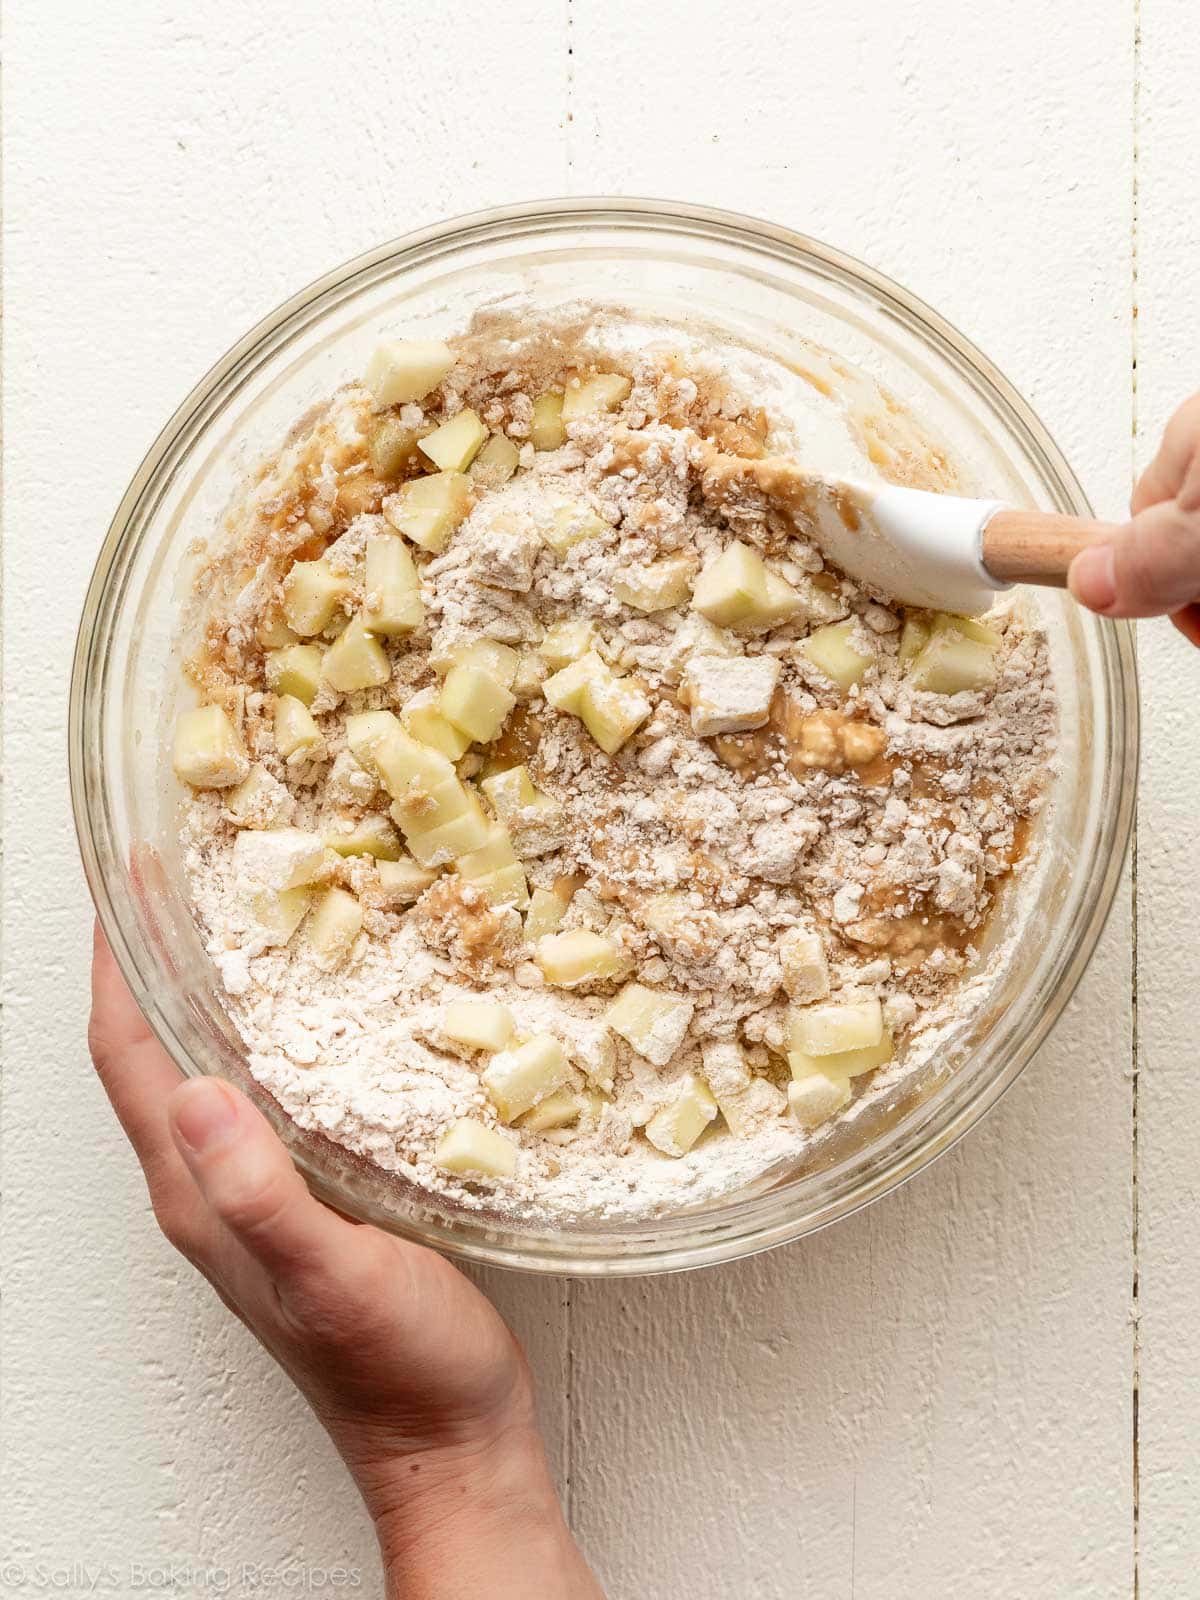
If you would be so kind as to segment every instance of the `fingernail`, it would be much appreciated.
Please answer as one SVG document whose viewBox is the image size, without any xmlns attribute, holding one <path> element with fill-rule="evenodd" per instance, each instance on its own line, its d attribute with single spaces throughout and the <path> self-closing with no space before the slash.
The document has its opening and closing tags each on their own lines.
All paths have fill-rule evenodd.
<svg viewBox="0 0 1200 1600">
<path fill-rule="evenodd" d="M 174 1108 L 174 1124 L 182 1140 L 196 1153 L 210 1152 L 231 1141 L 238 1122 L 237 1104 L 229 1090 L 218 1081 L 200 1079 L 187 1084 L 179 1091 Z"/>
<path fill-rule="evenodd" d="M 1073 561 L 1068 574 L 1070 591 L 1076 599 L 1094 611 L 1106 612 L 1116 601 L 1115 554 L 1111 544 L 1099 544 L 1084 550 Z"/>
</svg>

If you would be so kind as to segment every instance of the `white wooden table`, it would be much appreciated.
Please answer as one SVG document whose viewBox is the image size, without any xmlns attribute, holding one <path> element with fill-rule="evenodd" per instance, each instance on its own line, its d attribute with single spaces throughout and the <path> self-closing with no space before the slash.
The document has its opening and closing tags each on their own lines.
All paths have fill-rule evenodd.
<svg viewBox="0 0 1200 1600">
<path fill-rule="evenodd" d="M 1030 0 L 883 6 L 876 1 L 532 0 L 451 8 L 405 0 L 162 3 L 9 0 L 5 34 L 5 801 L 7 814 L 4 1177 L 6 1456 L 0 1548 L 5 1593 L 85 1592 L 72 1563 L 114 1563 L 117 1593 L 139 1592 L 139 1563 L 353 1565 L 370 1593 L 377 1573 L 369 1529 L 337 1461 L 289 1385 L 154 1230 L 139 1176 L 87 1067 L 84 1042 L 89 915 L 68 816 L 63 749 L 67 663 L 80 598 L 107 520 L 144 449 L 181 395 L 249 324 L 326 267 L 405 229 L 494 202 L 567 193 L 659 194 L 756 212 L 844 246 L 929 299 L 983 346 L 1039 410 L 1105 513 L 1118 510 L 1173 403 L 1200 380 L 1200 231 L 1195 180 L 1200 37 L 1191 0 L 1094 0 L 1084 9 Z M 573 1523 L 613 1596 L 1017 1599 L 1200 1596 L 1200 1221 L 1196 1219 L 1198 818 L 1200 660 L 1163 626 L 1141 633 L 1147 728 L 1137 861 L 1091 969 L 1054 1037 L 985 1127 L 902 1192 L 822 1236 L 747 1263 L 683 1278 L 586 1287 L 480 1274 L 533 1353 L 551 1450 Z"/>
</svg>

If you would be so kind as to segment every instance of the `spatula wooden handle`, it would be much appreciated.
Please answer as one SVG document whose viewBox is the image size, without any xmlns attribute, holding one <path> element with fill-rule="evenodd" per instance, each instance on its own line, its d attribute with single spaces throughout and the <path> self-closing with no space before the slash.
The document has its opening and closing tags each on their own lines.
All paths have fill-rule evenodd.
<svg viewBox="0 0 1200 1600">
<path fill-rule="evenodd" d="M 1111 539 L 1119 530 L 1116 524 L 1050 513 L 1020 510 L 1000 510 L 990 518 L 983 529 L 981 553 L 985 567 L 996 579 L 1061 587 L 1065 585 L 1067 570 L 1073 558 L 1090 544 Z"/>
</svg>

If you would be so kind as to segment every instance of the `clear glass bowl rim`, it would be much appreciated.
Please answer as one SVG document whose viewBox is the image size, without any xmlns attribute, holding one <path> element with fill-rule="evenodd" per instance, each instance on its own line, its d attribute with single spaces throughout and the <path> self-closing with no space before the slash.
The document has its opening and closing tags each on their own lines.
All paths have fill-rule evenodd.
<svg viewBox="0 0 1200 1600">
<path fill-rule="evenodd" d="M 1085 516 L 1092 512 L 1082 487 L 1044 426 L 996 365 L 930 306 L 863 262 L 810 236 L 739 213 L 681 202 L 641 198 L 578 197 L 529 202 L 468 213 L 405 235 L 355 257 L 308 285 L 260 321 L 195 385 L 152 443 L 114 514 L 89 583 L 75 644 L 68 718 L 69 777 L 73 813 L 85 874 L 101 926 L 125 978 L 160 1042 L 186 1075 L 201 1071 L 161 1010 L 142 972 L 103 862 L 120 858 L 103 831 L 109 820 L 103 801 L 99 719 L 87 722 L 89 674 L 104 643 L 106 623 L 120 608 L 145 504 L 239 387 L 238 376 L 332 312 L 342 299 L 409 265 L 489 240 L 530 238 L 562 228 L 618 228 L 727 242 L 817 273 L 860 295 L 864 291 L 976 388 L 982 386 L 1051 485 L 1063 509 Z M 1001 1067 L 966 1096 L 943 1093 L 940 1114 L 925 1119 L 922 1135 L 882 1170 L 869 1172 L 837 1198 L 814 1209 L 789 1210 L 785 1192 L 751 1228 L 706 1236 L 707 1217 L 693 1218 L 699 1237 L 686 1242 L 670 1239 L 627 1256 L 589 1250 L 585 1236 L 565 1233 L 562 1248 L 470 1237 L 466 1230 L 397 1222 L 395 1216 L 349 1200 L 294 1150 L 293 1156 L 313 1191 L 336 1208 L 462 1259 L 520 1270 L 576 1276 L 630 1276 L 676 1271 L 738 1259 L 804 1236 L 852 1214 L 903 1184 L 952 1147 L 1005 1094 L 1061 1015 L 1095 948 L 1114 900 L 1132 828 L 1139 739 L 1139 707 L 1133 629 L 1126 623 L 1104 625 L 1099 638 L 1109 718 L 1110 802 L 1099 829 L 1103 865 L 1080 906 L 1053 994 L 1030 1018 Z"/>
</svg>

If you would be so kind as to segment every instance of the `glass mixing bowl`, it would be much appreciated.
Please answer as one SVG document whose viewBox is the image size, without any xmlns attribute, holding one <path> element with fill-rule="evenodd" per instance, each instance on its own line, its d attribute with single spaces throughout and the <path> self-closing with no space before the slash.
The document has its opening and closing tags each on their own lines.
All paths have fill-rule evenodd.
<svg viewBox="0 0 1200 1600">
<path fill-rule="evenodd" d="M 1062 702 L 1061 773 L 1053 803 L 1039 823 L 1038 891 L 1028 924 L 987 995 L 926 1070 L 825 1141 L 812 1165 L 773 1170 L 750 1187 L 699 1209 L 639 1222 L 536 1225 L 463 1211 L 372 1168 L 342 1148 L 296 1128 L 250 1075 L 211 963 L 184 900 L 176 827 L 179 794 L 166 753 L 180 679 L 176 632 L 192 569 L 191 541 L 209 537 L 241 477 L 311 404 L 362 369 L 381 329 L 441 334 L 461 326 L 478 305 L 512 293 L 545 305 L 581 297 L 709 323 L 787 360 L 811 339 L 852 362 L 903 402 L 933 438 L 946 442 L 972 486 L 1019 504 L 1088 515 L 1083 491 L 1043 427 L 997 370 L 930 309 L 873 271 L 814 240 L 738 215 L 662 203 L 587 200 L 517 206 L 459 219 L 388 244 L 338 269 L 293 298 L 241 340 L 188 397 L 164 429 L 129 487 L 109 530 L 86 598 L 73 669 L 69 740 L 73 801 L 83 860 L 100 919 L 127 981 L 155 1032 L 185 1073 L 218 1073 L 239 1084 L 271 1118 L 315 1192 L 343 1211 L 460 1257 L 531 1270 L 598 1275 L 673 1270 L 735 1258 L 811 1232 L 885 1194 L 947 1149 L 1001 1097 L 1059 1016 L 1095 945 L 1117 884 L 1133 811 L 1138 715 L 1130 629 L 1101 623 L 1052 591 L 1038 595 Z"/>
</svg>

